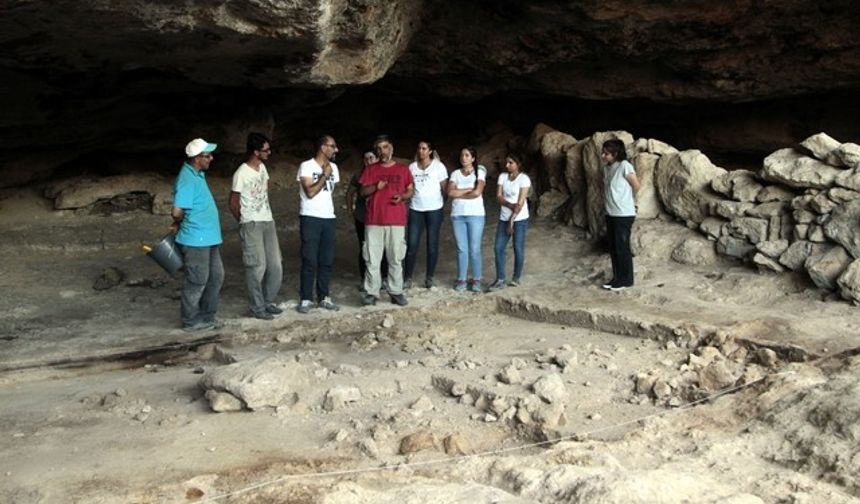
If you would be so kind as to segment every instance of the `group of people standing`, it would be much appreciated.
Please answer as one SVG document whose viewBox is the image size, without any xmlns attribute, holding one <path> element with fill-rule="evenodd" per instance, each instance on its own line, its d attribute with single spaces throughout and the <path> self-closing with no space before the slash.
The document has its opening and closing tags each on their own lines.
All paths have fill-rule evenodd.
<svg viewBox="0 0 860 504">
<path fill-rule="evenodd" d="M 449 174 L 430 141 L 419 141 L 414 161 L 409 166 L 394 160 L 394 145 L 387 136 L 377 137 L 372 150 L 364 154 L 363 169 L 351 179 L 346 203 L 353 216 L 360 245 L 359 267 L 363 305 L 375 305 L 384 290 L 395 305 L 408 305 L 404 291 L 411 288 L 421 239 L 426 236 L 425 288 L 434 286 L 445 200 L 451 199 L 451 218 L 457 253 L 457 275 L 454 291 L 483 291 L 481 244 L 485 220 L 484 194 L 488 170 L 477 162 L 476 148 L 467 145 L 459 153 L 459 167 Z M 224 271 L 220 253 L 222 238 L 217 206 L 205 178 L 217 145 L 198 138 L 186 144 L 186 159 L 175 182 L 173 228 L 186 265 L 181 304 L 182 325 L 188 330 L 214 329 L 223 325 L 215 318 Z M 281 252 L 268 196 L 269 175 L 265 164 L 272 151 L 269 138 L 253 132 L 247 137 L 247 158 L 234 173 L 229 201 L 230 211 L 238 222 L 251 315 L 269 321 L 284 310 L 277 302 L 283 276 Z M 340 310 L 329 292 L 336 247 L 334 190 L 341 177 L 335 161 L 338 149 L 334 138 L 328 135 L 319 138 L 314 156 L 300 164 L 297 175 L 299 181 L 301 260 L 299 313 L 308 313 L 314 306 L 331 311 Z M 523 272 L 529 215 L 527 198 L 532 182 L 522 170 L 522 158 L 513 153 L 506 156 L 505 171 L 499 175 L 496 196 L 500 209 L 494 245 L 496 277 L 489 285 L 490 291 L 519 285 Z M 632 257 L 629 253 L 632 195 L 639 187 L 631 166 L 611 147 L 604 146 L 604 159 L 618 169 L 607 168 L 607 197 L 613 197 L 613 212 L 607 202 L 607 219 L 613 251 L 613 280 L 605 288 L 620 289 L 632 285 Z M 505 270 L 507 245 L 513 237 L 514 273 L 508 284 Z M 616 188 L 617 179 L 628 183 L 628 192 Z"/>
</svg>

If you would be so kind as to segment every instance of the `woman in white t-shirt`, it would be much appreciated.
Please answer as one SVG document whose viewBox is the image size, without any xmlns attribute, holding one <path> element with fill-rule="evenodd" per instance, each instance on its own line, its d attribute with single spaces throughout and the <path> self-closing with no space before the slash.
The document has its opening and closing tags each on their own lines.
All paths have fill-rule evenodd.
<svg viewBox="0 0 860 504">
<path fill-rule="evenodd" d="M 496 197 L 500 205 L 500 219 L 497 225 L 494 250 L 495 256 L 496 280 L 490 287 L 490 291 L 502 289 L 506 286 L 505 282 L 506 250 L 509 240 L 513 235 L 514 263 L 513 277 L 510 286 L 519 286 L 525 259 L 525 241 L 528 225 L 529 211 L 527 203 L 527 199 L 531 185 L 529 177 L 521 171 L 522 167 L 521 158 L 514 154 L 509 154 L 506 159 L 506 172 L 499 175 Z"/>
<path fill-rule="evenodd" d="M 425 140 L 418 143 L 415 160 L 409 167 L 414 183 L 414 194 L 410 202 L 407 230 L 407 250 L 404 269 L 404 288 L 411 288 L 414 269 L 422 235 L 426 227 L 427 233 L 425 288 L 434 286 L 434 277 L 438 256 L 439 235 L 443 218 L 444 193 L 449 175 L 444 164 L 439 160 L 438 155 L 430 142 Z"/>
<path fill-rule="evenodd" d="M 477 164 L 477 153 L 475 147 L 467 146 L 460 151 L 460 168 L 452 172 L 449 178 L 447 193 L 452 200 L 451 216 L 457 249 L 457 280 L 453 289 L 461 293 L 467 289 L 467 276 L 469 264 L 471 265 L 473 278 L 468 282 L 468 290 L 481 293 L 481 276 L 482 270 L 481 243 L 485 219 L 485 212 L 482 195 L 486 182 L 486 168 Z"/>
<path fill-rule="evenodd" d="M 607 231 L 607 237 L 610 253 L 613 275 L 612 279 L 603 285 L 603 288 L 614 291 L 620 291 L 634 285 L 634 273 L 630 238 L 632 226 L 636 216 L 635 195 L 641 185 L 633 167 L 626 157 L 625 143 L 617 139 L 610 139 L 603 143 L 601 157 L 606 164 L 604 172 L 604 197 Z"/>
</svg>

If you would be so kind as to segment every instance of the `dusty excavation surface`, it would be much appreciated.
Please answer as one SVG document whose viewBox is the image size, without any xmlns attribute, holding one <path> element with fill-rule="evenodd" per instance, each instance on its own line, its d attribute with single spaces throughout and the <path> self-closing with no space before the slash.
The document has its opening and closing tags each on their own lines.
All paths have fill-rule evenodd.
<svg viewBox="0 0 860 504">
<path fill-rule="evenodd" d="M 343 304 L 340 312 L 299 315 L 289 309 L 272 323 L 248 318 L 237 236 L 227 225 L 223 255 L 227 272 L 220 313 L 227 326 L 216 332 L 189 334 L 177 329 L 179 279 L 169 278 L 139 252 L 140 242 L 160 236 L 166 219 L 143 212 L 104 215 L 54 212 L 36 193 L 17 192 L 0 199 L 3 236 L 0 314 L 0 502 L 274 502 L 329 503 L 675 502 L 788 503 L 854 502 L 860 500 L 860 359 L 855 357 L 860 314 L 856 307 L 825 294 L 799 275 L 764 275 L 738 262 L 691 268 L 668 260 L 672 248 L 689 232 L 678 224 L 656 221 L 636 224 L 637 287 L 617 294 L 600 289 L 610 265 L 577 231 L 539 220 L 530 229 L 524 286 L 489 294 L 455 293 L 448 287 L 454 272 L 451 227 L 445 226 L 437 288 L 409 290 L 410 306 L 360 308 L 354 261 L 355 239 L 349 222 L 340 222 L 334 298 Z M 284 305 L 291 309 L 297 287 L 298 255 L 293 200 L 295 187 L 284 177 L 274 195 L 285 259 Z M 491 218 L 484 239 L 485 276 L 492 275 Z"/>
</svg>

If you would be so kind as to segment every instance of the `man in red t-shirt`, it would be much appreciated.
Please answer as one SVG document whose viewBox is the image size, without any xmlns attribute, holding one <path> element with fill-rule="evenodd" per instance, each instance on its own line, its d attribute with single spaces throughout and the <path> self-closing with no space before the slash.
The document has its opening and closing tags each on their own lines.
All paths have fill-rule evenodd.
<svg viewBox="0 0 860 504">
<path fill-rule="evenodd" d="M 361 194 L 366 197 L 365 240 L 363 255 L 367 265 L 364 281 L 365 294 L 363 298 L 363 304 L 372 305 L 376 303 L 381 285 L 380 264 L 384 253 L 388 260 L 388 290 L 392 303 L 403 306 L 408 303 L 403 293 L 403 273 L 401 264 L 406 252 L 405 228 L 407 223 L 408 203 L 414 192 L 413 178 L 407 165 L 393 161 L 394 147 L 388 137 L 383 135 L 377 138 L 374 144 L 374 150 L 379 161 L 365 168 L 359 180 Z"/>
</svg>

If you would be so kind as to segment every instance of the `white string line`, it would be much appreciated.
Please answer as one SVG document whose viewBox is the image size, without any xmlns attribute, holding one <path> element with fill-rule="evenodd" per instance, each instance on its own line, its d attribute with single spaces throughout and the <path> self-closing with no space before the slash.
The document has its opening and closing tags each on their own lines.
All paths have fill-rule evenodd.
<svg viewBox="0 0 860 504">
<path fill-rule="evenodd" d="M 652 418 L 672 415 L 688 409 L 693 406 L 749 387 L 766 379 L 795 373 L 795 371 L 784 371 L 777 373 L 769 374 L 751 382 L 719 390 L 713 394 L 681 405 L 673 409 L 660 411 L 615 424 L 601 427 L 588 431 L 554 439 L 510 447 L 464 455 L 408 463 L 313 473 L 287 474 L 271 480 L 258 483 L 230 492 L 206 498 L 198 502 L 202 503 L 213 502 L 245 493 L 289 480 L 332 477 L 367 473 L 460 462 L 465 460 L 492 455 L 498 455 L 557 443 L 570 440 L 575 440 L 601 432 L 636 423 Z"/>
</svg>

